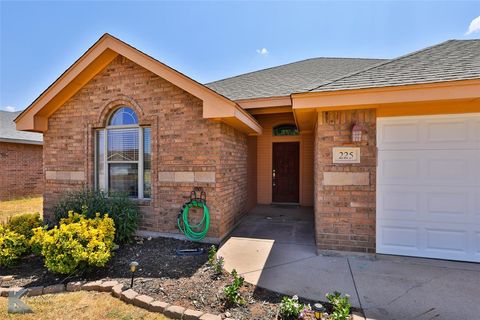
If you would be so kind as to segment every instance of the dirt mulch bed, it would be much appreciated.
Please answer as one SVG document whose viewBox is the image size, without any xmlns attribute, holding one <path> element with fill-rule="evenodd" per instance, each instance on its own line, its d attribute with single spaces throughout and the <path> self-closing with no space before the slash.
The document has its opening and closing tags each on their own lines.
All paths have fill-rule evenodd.
<svg viewBox="0 0 480 320">
<path fill-rule="evenodd" d="M 207 252 L 210 245 L 164 238 L 149 239 L 139 239 L 133 244 L 123 246 L 114 252 L 115 254 L 106 267 L 83 272 L 83 274 L 69 277 L 56 275 L 48 271 L 44 268 L 42 259 L 34 256 L 25 257 L 18 266 L 9 269 L 1 268 L 0 275 L 14 275 L 15 279 L 9 282 L 8 286 L 21 286 L 26 287 L 41 286 L 83 280 L 87 281 L 103 279 L 113 279 L 130 286 L 130 279 L 129 262 L 134 261 L 139 262 L 140 266 L 136 274 L 134 285 L 134 290 L 138 292 L 172 304 L 216 314 L 221 314 L 238 319 L 275 319 L 282 295 L 247 284 L 241 289 L 242 296 L 248 302 L 243 306 L 226 308 L 221 300 L 224 287 L 231 282 L 230 276 L 225 273 L 219 277 L 214 277 L 214 273 L 207 263 L 208 258 L 207 254 L 195 256 L 177 256 L 176 249 L 202 248 Z"/>
</svg>

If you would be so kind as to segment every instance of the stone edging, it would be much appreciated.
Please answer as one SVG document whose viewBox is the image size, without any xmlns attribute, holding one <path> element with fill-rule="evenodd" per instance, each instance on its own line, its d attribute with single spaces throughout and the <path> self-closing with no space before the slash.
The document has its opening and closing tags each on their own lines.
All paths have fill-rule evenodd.
<svg viewBox="0 0 480 320">
<path fill-rule="evenodd" d="M 16 292 L 23 289 L 27 290 L 26 296 L 30 297 L 34 296 L 38 296 L 46 294 L 53 294 L 66 292 L 85 291 L 110 292 L 115 297 L 125 302 L 155 313 L 160 313 L 171 319 L 192 320 L 221 320 L 222 316 L 185 308 L 181 306 L 171 305 L 165 302 L 157 300 L 147 295 L 140 294 L 133 290 L 128 288 L 114 280 L 108 281 L 99 280 L 88 282 L 83 281 L 71 282 L 65 284 L 58 284 L 42 287 L 44 286 L 31 287 L 27 288 L 19 287 L 0 288 L 0 297 L 8 297 L 10 292 Z M 235 320 L 230 317 L 223 320 Z"/>
</svg>

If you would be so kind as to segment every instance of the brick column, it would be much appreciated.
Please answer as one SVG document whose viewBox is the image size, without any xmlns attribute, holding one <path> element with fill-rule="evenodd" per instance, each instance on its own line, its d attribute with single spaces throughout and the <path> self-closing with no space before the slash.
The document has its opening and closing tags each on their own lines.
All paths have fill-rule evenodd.
<svg viewBox="0 0 480 320">
<path fill-rule="evenodd" d="M 315 171 L 314 175 L 315 195 L 315 220 L 317 249 L 322 250 L 336 250 L 369 253 L 375 252 L 375 237 L 376 211 L 375 207 L 376 195 L 376 111 L 372 110 L 358 110 L 327 112 L 319 113 L 318 121 L 315 134 Z M 360 147 L 361 163 L 349 164 L 334 164 L 332 158 L 332 147 L 346 147 L 344 146 Z M 363 124 L 364 130 L 361 142 L 351 143 L 351 129 L 354 123 Z"/>
</svg>

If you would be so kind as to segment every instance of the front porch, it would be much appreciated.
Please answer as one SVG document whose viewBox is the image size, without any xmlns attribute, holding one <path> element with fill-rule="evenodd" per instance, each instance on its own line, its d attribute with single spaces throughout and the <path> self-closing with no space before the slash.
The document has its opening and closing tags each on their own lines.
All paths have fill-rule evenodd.
<svg viewBox="0 0 480 320">
<path fill-rule="evenodd" d="M 231 233 L 230 238 L 270 240 L 278 244 L 293 244 L 307 246 L 315 246 L 314 231 L 314 213 L 312 207 L 306 207 L 291 205 L 257 205 L 246 215 L 238 226 Z"/>
</svg>

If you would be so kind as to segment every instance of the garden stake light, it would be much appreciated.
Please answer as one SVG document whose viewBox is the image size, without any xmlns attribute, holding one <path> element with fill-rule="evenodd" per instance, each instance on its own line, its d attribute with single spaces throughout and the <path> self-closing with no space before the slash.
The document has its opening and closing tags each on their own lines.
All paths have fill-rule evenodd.
<svg viewBox="0 0 480 320">
<path fill-rule="evenodd" d="M 313 308 L 315 319 L 322 319 L 322 316 L 326 311 L 325 307 L 320 303 L 315 303 L 317 304 L 314 304 Z"/>
<path fill-rule="evenodd" d="M 130 288 L 134 287 L 133 286 L 134 279 L 134 275 L 136 271 L 139 264 L 138 262 L 134 261 L 132 261 L 129 266 L 130 266 L 130 270 L 132 274 L 131 280 L 131 284 Z"/>
</svg>

